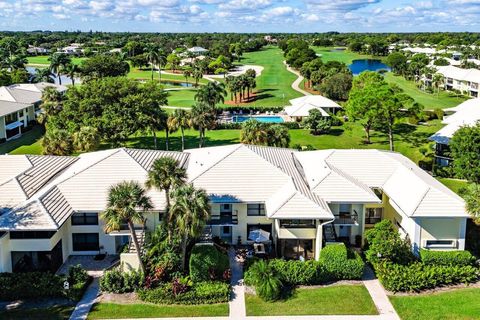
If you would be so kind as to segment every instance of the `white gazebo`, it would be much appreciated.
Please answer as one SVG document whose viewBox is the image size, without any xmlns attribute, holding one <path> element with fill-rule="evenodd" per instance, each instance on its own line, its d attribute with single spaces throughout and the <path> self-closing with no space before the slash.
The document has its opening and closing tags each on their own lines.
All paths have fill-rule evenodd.
<svg viewBox="0 0 480 320">
<path fill-rule="evenodd" d="M 309 111 L 313 109 L 318 109 L 324 117 L 329 117 L 329 113 L 336 113 L 337 110 L 342 108 L 336 102 L 320 95 L 310 95 L 290 100 L 291 106 L 287 106 L 284 111 L 288 116 L 294 120 L 299 121 L 305 117 L 309 117 Z"/>
</svg>

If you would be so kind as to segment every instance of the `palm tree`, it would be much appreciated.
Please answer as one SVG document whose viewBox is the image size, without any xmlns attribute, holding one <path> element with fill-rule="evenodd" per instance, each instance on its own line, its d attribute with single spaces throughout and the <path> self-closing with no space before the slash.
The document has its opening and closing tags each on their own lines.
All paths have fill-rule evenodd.
<svg viewBox="0 0 480 320">
<path fill-rule="evenodd" d="M 208 194 L 202 189 L 197 189 L 191 184 L 186 184 L 174 190 L 172 195 L 173 203 L 170 212 L 170 216 L 179 234 L 182 238 L 182 266 L 185 270 L 186 260 L 186 251 L 189 239 L 197 237 L 201 235 L 204 227 L 210 215 L 210 208 Z"/>
<path fill-rule="evenodd" d="M 40 107 L 42 110 L 41 116 L 38 121 L 43 124 L 47 121 L 48 117 L 58 114 L 62 110 L 63 106 L 63 95 L 56 88 L 52 86 L 48 86 L 43 90 L 42 95 L 41 103 Z"/>
<path fill-rule="evenodd" d="M 181 132 L 181 150 L 184 151 L 185 145 L 185 137 L 184 130 L 189 128 L 190 126 L 190 112 L 189 112 L 184 109 L 175 109 L 173 113 L 169 118 L 168 121 L 168 125 L 171 129 L 173 131 L 177 131 L 179 128 Z"/>
<path fill-rule="evenodd" d="M 154 72 L 154 67 L 157 62 L 158 62 L 159 58 L 159 51 L 157 46 L 153 44 L 149 44 L 145 47 L 144 51 L 145 50 L 146 57 L 149 62 L 151 66 L 151 79 L 153 82 Z"/>
<path fill-rule="evenodd" d="M 49 58 L 50 64 L 49 68 L 58 78 L 60 86 L 61 84 L 61 73 L 67 64 L 68 65 L 71 61 L 70 57 L 63 53 L 53 53 Z"/>
<path fill-rule="evenodd" d="M 199 80 L 203 77 L 203 70 L 199 63 L 195 63 L 193 66 L 192 75 L 195 80 L 195 87 L 198 87 Z"/>
<path fill-rule="evenodd" d="M 439 95 L 440 87 L 443 83 L 443 75 L 439 73 L 434 73 L 432 77 L 432 85 L 436 88 L 437 92 L 437 96 Z"/>
<path fill-rule="evenodd" d="M 271 125 L 268 132 L 268 140 L 267 144 L 270 146 L 286 148 L 288 148 L 288 147 L 290 143 L 290 137 L 289 132 L 287 127 L 278 124 L 276 125 Z"/>
<path fill-rule="evenodd" d="M 219 82 L 209 82 L 208 84 L 200 88 L 195 95 L 194 98 L 197 102 L 204 103 L 214 108 L 217 103 L 224 103 L 224 98 L 227 94 L 224 84 Z"/>
<path fill-rule="evenodd" d="M 107 206 L 106 210 L 101 214 L 101 218 L 105 221 L 105 231 L 108 232 L 119 230 L 121 225 L 125 223 L 127 224 L 134 244 L 142 272 L 145 273 L 145 266 L 141 254 L 141 250 L 135 230 L 134 226 L 135 224 L 144 223 L 145 219 L 144 220 L 143 212 L 153 208 L 151 199 L 146 195 L 146 191 L 138 182 L 132 181 L 124 181 L 110 187 L 108 195 Z"/>
<path fill-rule="evenodd" d="M 67 64 L 66 64 L 64 70 L 69 77 L 70 77 L 72 84 L 72 86 L 75 86 L 75 77 L 79 72 L 79 66 L 71 62 Z"/>
<path fill-rule="evenodd" d="M 38 68 L 35 69 L 35 73 L 33 76 L 32 81 L 35 82 L 43 82 L 54 83 L 54 78 L 53 80 L 54 74 L 47 68 L 42 68 L 40 69 Z"/>
<path fill-rule="evenodd" d="M 192 72 L 191 67 L 187 66 L 185 68 L 184 66 L 183 73 L 184 78 L 185 76 L 186 82 L 188 82 L 188 76 L 189 78 L 192 74 Z"/>
<path fill-rule="evenodd" d="M 462 195 L 465 201 L 466 205 L 466 209 L 471 215 L 473 220 L 476 224 L 480 224 L 480 184 L 471 183 L 462 191 Z"/>
<path fill-rule="evenodd" d="M 154 161 L 151 168 L 148 172 L 148 175 L 146 183 L 146 187 L 150 189 L 154 188 L 160 191 L 164 191 L 166 199 L 166 215 L 167 219 L 170 219 L 169 211 L 170 207 L 170 191 L 180 186 L 185 183 L 187 177 L 185 169 L 180 167 L 178 161 L 170 157 L 162 157 Z"/>
<path fill-rule="evenodd" d="M 243 123 L 242 128 L 240 134 L 240 139 L 241 143 L 249 144 L 262 145 L 268 145 L 268 124 L 259 122 L 259 121 L 252 119 Z"/>
<path fill-rule="evenodd" d="M 166 64 L 167 62 L 167 57 L 166 53 L 162 50 L 159 50 L 157 59 L 158 67 L 159 80 L 161 83 L 161 71 Z"/>
<path fill-rule="evenodd" d="M 205 133 L 207 129 L 213 129 L 216 124 L 216 108 L 212 107 L 205 103 L 198 103 L 192 107 L 190 121 L 190 126 L 194 128 L 199 131 L 199 148 L 203 147 L 205 138 Z"/>
</svg>

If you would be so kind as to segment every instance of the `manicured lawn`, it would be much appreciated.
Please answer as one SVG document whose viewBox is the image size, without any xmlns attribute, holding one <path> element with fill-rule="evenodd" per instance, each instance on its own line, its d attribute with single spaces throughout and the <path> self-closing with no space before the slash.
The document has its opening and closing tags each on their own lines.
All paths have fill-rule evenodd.
<svg viewBox="0 0 480 320">
<path fill-rule="evenodd" d="M 70 315 L 75 307 L 73 306 L 53 306 L 55 307 L 44 308 L 24 309 L 20 309 L 9 311 L 0 311 L 0 319 L 5 320 L 28 320 L 32 319 L 45 320 L 45 319 L 52 320 L 60 320 L 69 319 Z"/>
<path fill-rule="evenodd" d="M 164 305 L 142 304 L 123 304 L 101 303 L 93 306 L 92 310 L 88 317 L 89 320 L 94 319 L 113 319 L 132 318 L 175 317 L 205 317 L 228 316 L 229 311 L 229 307 L 227 303 L 222 304 L 204 305 Z"/>
<path fill-rule="evenodd" d="M 460 190 L 468 185 L 468 182 L 464 180 L 455 179 L 443 178 L 438 178 L 438 180 L 453 191 L 458 194 Z"/>
<path fill-rule="evenodd" d="M 27 58 L 28 62 L 28 64 L 37 65 L 49 65 L 50 63 L 50 61 L 48 61 L 49 56 L 32 56 Z M 73 57 L 72 60 L 72 62 L 76 64 L 80 64 L 82 61 L 86 59 L 87 58 L 79 57 Z"/>
<path fill-rule="evenodd" d="M 171 106 L 190 107 L 195 104 L 194 97 L 196 93 L 196 89 L 183 89 L 181 90 L 169 91 L 168 100 L 168 105 Z"/>
<path fill-rule="evenodd" d="M 466 289 L 460 289 L 448 292 L 429 294 L 414 296 L 391 296 L 390 299 L 395 308 L 402 320 L 468 320 L 479 319 L 480 315 L 480 288 L 468 288 Z"/>
<path fill-rule="evenodd" d="M 446 108 L 454 107 L 466 100 L 466 98 L 462 97 L 457 97 L 447 92 L 441 91 L 437 96 L 437 93 L 431 94 L 423 91 L 417 88 L 415 82 L 406 80 L 403 76 L 397 76 L 390 72 L 385 74 L 386 81 L 392 83 L 396 84 L 405 91 L 405 93 L 412 97 L 419 103 L 423 105 L 425 109 Z"/>
<path fill-rule="evenodd" d="M 288 105 L 289 100 L 302 96 L 302 95 L 291 88 L 291 85 L 297 77 L 286 69 L 285 65 L 283 63 L 284 60 L 283 53 L 278 47 L 267 47 L 260 51 L 245 53 L 241 62 L 242 64 L 257 65 L 263 66 L 264 68 L 261 75 L 256 79 L 257 87 L 255 91 L 257 94 L 257 100 L 248 105 L 263 106 L 283 106 Z M 229 95 L 226 99 L 230 99 Z"/>
<path fill-rule="evenodd" d="M 42 149 L 41 146 L 41 139 L 43 135 L 43 128 L 40 126 L 36 126 L 31 130 L 23 134 L 20 138 L 6 142 L 0 144 L 0 154 L 7 154 L 5 153 L 14 154 L 41 154 Z"/>
<path fill-rule="evenodd" d="M 324 62 L 333 61 L 339 61 L 344 63 L 348 65 L 352 63 L 353 60 L 362 59 L 372 59 L 373 57 L 368 55 L 364 55 L 347 50 L 341 51 L 332 51 L 335 47 L 311 47 L 317 54 L 321 54 L 321 57 Z M 380 57 L 377 59 L 381 59 Z"/>
<path fill-rule="evenodd" d="M 247 316 L 273 316 L 306 315 L 374 315 L 378 313 L 370 296 L 366 288 L 362 285 L 341 285 L 321 288 L 304 288 L 295 290 L 292 297 L 285 300 L 274 302 L 265 302 L 256 296 L 247 294 L 245 298 Z"/>
<path fill-rule="evenodd" d="M 129 74 L 127 75 L 129 78 L 151 80 L 151 70 L 147 69 L 143 69 L 131 68 Z M 161 78 L 163 82 L 164 80 L 169 81 L 186 82 L 195 83 L 195 82 L 194 78 L 190 77 L 189 77 L 187 82 L 185 78 L 182 74 L 181 74 L 162 74 Z M 158 72 L 154 70 L 154 80 L 158 80 L 159 78 Z M 198 83 L 205 84 L 209 81 L 204 79 L 200 79 Z"/>
<path fill-rule="evenodd" d="M 364 136 L 362 127 L 354 123 L 350 123 L 345 126 L 332 128 L 329 134 L 314 136 L 310 134 L 307 130 L 298 129 L 290 130 L 291 140 L 290 146 L 300 145 L 305 146 L 310 145 L 316 149 L 350 149 L 354 148 L 361 149 L 389 149 L 387 136 L 379 132 L 372 132 L 372 144 L 363 144 Z M 423 157 L 419 150 L 422 147 L 429 147 L 428 137 L 439 129 L 442 125 L 437 120 L 429 122 L 427 125 L 420 125 L 416 126 L 405 124 L 400 124 L 396 125 L 395 144 L 396 150 L 418 163 Z M 215 130 L 206 132 L 206 146 L 226 145 L 239 142 L 240 130 Z M 125 144 L 125 146 L 135 148 L 153 148 L 153 139 L 150 135 L 138 134 L 130 138 Z M 40 140 L 35 140 L 33 144 L 28 144 L 11 152 L 13 154 L 20 154 L 24 153 L 41 154 L 41 149 Z M 198 132 L 194 130 L 186 130 L 186 148 L 194 148 L 198 147 Z M 180 133 L 177 132 L 170 135 L 170 150 L 180 150 L 181 143 L 180 137 Z M 164 131 L 158 133 L 159 140 L 158 145 L 160 149 L 164 148 L 165 143 L 164 136 Z M 104 144 L 101 148 L 108 148 L 108 144 Z"/>
</svg>

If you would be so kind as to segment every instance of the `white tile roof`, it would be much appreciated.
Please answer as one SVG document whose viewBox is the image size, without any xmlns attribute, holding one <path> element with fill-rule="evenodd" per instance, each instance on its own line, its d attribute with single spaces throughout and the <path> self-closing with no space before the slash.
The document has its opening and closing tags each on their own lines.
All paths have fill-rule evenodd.
<svg viewBox="0 0 480 320">
<path fill-rule="evenodd" d="M 342 108 L 336 102 L 320 95 L 310 95 L 290 100 L 291 106 L 286 107 L 285 111 L 289 116 L 300 117 L 305 117 L 309 115 L 309 111 L 313 109 L 319 109 L 323 116 L 328 116 L 328 113 L 322 108 Z"/>
<path fill-rule="evenodd" d="M 463 126 L 468 126 L 475 125 L 476 121 L 480 121 L 480 98 L 477 98 L 468 100 L 453 108 L 445 109 L 445 111 L 451 111 L 456 112 L 449 116 L 445 117 L 442 123 L 447 125 L 441 129 L 429 138 L 429 139 L 438 143 L 448 144 L 450 139 L 452 138 L 455 132 Z"/>
<path fill-rule="evenodd" d="M 437 67 L 437 72 L 441 74 L 445 77 L 454 79 L 456 80 L 473 82 L 479 84 L 480 82 L 480 70 L 476 69 L 463 69 L 455 66 L 449 65 L 451 66 L 441 66 Z"/>
<path fill-rule="evenodd" d="M 59 228 L 74 211 L 101 211 L 105 209 L 108 190 L 111 185 L 126 180 L 133 180 L 143 184 L 146 178 L 148 169 L 154 159 L 165 156 L 173 156 L 186 168 L 189 179 L 197 186 L 205 189 L 212 199 L 245 202 L 265 202 L 268 217 L 275 218 L 334 219 L 327 202 L 361 203 L 380 202 L 370 188 L 379 187 L 385 191 L 394 205 L 410 217 L 466 217 L 463 200 L 400 154 L 375 150 L 324 150 L 303 152 L 287 149 L 242 145 L 237 145 L 188 150 L 184 153 L 147 150 L 115 149 L 82 154 L 78 157 L 24 156 L 0 156 L 0 163 L 9 170 L 0 170 L 0 207 L 3 213 L 0 217 L 0 230 L 10 230 L 20 228 L 43 229 Z M 165 194 L 156 190 L 147 190 L 156 210 L 163 210 L 165 205 Z"/>
</svg>

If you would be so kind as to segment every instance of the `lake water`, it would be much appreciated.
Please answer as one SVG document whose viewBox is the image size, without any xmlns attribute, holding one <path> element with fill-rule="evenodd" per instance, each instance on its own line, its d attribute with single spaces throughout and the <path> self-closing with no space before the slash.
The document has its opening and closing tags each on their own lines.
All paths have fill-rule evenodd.
<svg viewBox="0 0 480 320">
<path fill-rule="evenodd" d="M 71 78 L 65 75 L 61 75 L 61 76 L 62 85 L 71 85 L 72 83 Z M 27 66 L 26 69 L 29 74 L 34 75 L 36 74 L 36 67 Z M 59 80 L 55 73 L 54 75 L 56 76 L 51 79 L 54 79 L 55 84 L 59 84 Z M 75 79 L 75 83 L 79 83 L 80 81 L 80 79 L 76 78 Z"/>
<path fill-rule="evenodd" d="M 353 60 L 352 64 L 349 65 L 349 69 L 352 71 L 353 75 L 357 75 L 364 71 L 378 71 L 382 70 L 391 71 L 391 68 L 380 60 L 374 59 L 360 59 L 358 60 Z"/>
<path fill-rule="evenodd" d="M 195 85 L 192 83 L 186 82 L 168 81 L 163 81 L 162 79 L 161 83 L 164 84 L 173 86 L 186 87 L 192 87 Z"/>
</svg>

